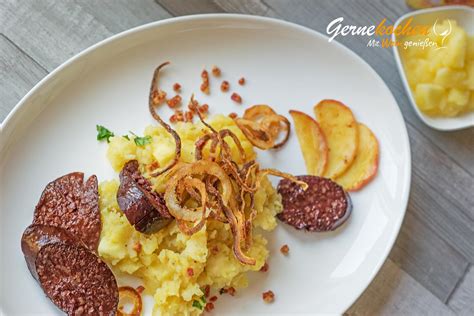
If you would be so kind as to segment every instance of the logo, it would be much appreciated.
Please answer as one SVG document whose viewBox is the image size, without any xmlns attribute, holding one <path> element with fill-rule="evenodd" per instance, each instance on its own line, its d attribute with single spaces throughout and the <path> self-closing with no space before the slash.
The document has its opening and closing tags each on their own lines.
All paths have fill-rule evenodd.
<svg viewBox="0 0 474 316">
<path fill-rule="evenodd" d="M 328 42 L 332 42 L 337 36 L 355 36 L 368 38 L 367 47 L 381 48 L 400 47 L 406 49 L 409 47 L 419 47 L 423 49 L 430 47 L 434 47 L 437 49 L 445 48 L 444 43 L 446 39 L 452 31 L 452 27 L 450 21 L 448 29 L 440 29 L 437 21 L 432 25 L 427 25 L 413 24 L 413 18 L 410 18 L 396 26 L 388 23 L 386 17 L 377 24 L 371 25 L 343 25 L 344 17 L 338 17 L 328 24 L 326 31 L 329 36 Z M 441 45 L 434 41 L 428 36 L 431 30 L 435 36 L 442 37 Z M 392 34 L 399 38 L 407 37 L 407 40 L 392 40 Z M 408 37 L 411 37 L 417 40 L 408 39 Z"/>
</svg>

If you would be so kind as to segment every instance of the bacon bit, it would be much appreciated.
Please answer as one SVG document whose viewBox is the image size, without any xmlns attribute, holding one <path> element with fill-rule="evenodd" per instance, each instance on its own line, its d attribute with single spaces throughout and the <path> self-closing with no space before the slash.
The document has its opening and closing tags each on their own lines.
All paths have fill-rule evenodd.
<svg viewBox="0 0 474 316">
<path fill-rule="evenodd" d="M 242 77 L 238 80 L 239 85 L 244 85 L 245 83 L 245 79 L 246 78 Z"/>
<path fill-rule="evenodd" d="M 219 77 L 221 75 L 221 71 L 220 68 L 214 65 L 212 69 L 212 73 L 215 77 Z"/>
<path fill-rule="evenodd" d="M 208 94 L 210 93 L 209 88 L 209 75 L 207 71 L 208 70 L 203 70 L 201 74 L 202 82 L 200 89 L 203 93 Z"/>
<path fill-rule="evenodd" d="M 181 89 L 181 85 L 179 83 L 175 83 L 173 86 L 173 90 L 176 92 L 179 92 Z"/>
<path fill-rule="evenodd" d="M 267 262 L 266 261 L 262 267 L 261 267 L 260 271 L 263 272 L 267 272 L 269 268 L 269 266 Z"/>
<path fill-rule="evenodd" d="M 174 97 L 168 100 L 167 99 L 167 103 L 170 108 L 174 108 L 179 105 L 181 104 L 182 99 L 180 95 L 175 95 Z"/>
<path fill-rule="evenodd" d="M 136 242 L 133 247 L 134 250 L 138 253 L 140 253 L 142 249 L 142 245 L 138 242 Z"/>
<path fill-rule="evenodd" d="M 205 286 L 203 291 L 206 298 L 209 296 L 210 292 L 210 285 L 207 285 Z"/>
<path fill-rule="evenodd" d="M 235 288 L 233 287 L 224 287 L 219 290 L 220 295 L 222 295 L 226 293 L 227 293 L 232 296 L 234 296 L 236 292 Z"/>
<path fill-rule="evenodd" d="M 209 302 L 213 302 L 217 301 L 218 297 L 216 296 L 212 296 L 209 300 L 211 301 Z"/>
<path fill-rule="evenodd" d="M 156 161 L 154 161 L 149 165 L 147 167 L 150 172 L 155 170 L 160 167 L 160 166 L 159 162 L 155 160 Z"/>
<path fill-rule="evenodd" d="M 242 99 L 240 95 L 234 92 L 233 94 L 232 92 L 231 98 L 234 102 L 241 103 L 242 101 Z"/>
<path fill-rule="evenodd" d="M 184 115 L 183 111 L 179 110 L 175 110 L 175 114 L 174 114 L 170 117 L 170 121 L 171 123 L 182 122 L 184 121 Z"/>
<path fill-rule="evenodd" d="M 224 80 L 223 82 L 222 80 L 221 87 L 221 91 L 223 92 L 227 92 L 229 90 L 229 86 L 230 86 L 229 82 Z"/>
<path fill-rule="evenodd" d="M 194 99 L 195 100 L 191 99 L 188 104 L 188 108 L 191 112 L 195 113 L 195 109 L 199 107 L 199 105 L 198 101 Z"/>
<path fill-rule="evenodd" d="M 234 112 L 233 112 L 228 115 L 228 116 L 233 119 L 237 118 L 238 116 L 238 114 Z"/>
<path fill-rule="evenodd" d="M 145 288 L 146 287 L 144 287 L 141 285 L 137 287 L 136 290 L 139 294 L 142 294 L 144 292 Z"/>
<path fill-rule="evenodd" d="M 268 303 L 272 303 L 274 301 L 275 297 L 274 293 L 270 290 L 268 291 L 267 291 L 263 293 L 262 292 L 262 297 L 265 302 Z"/>
<path fill-rule="evenodd" d="M 285 255 L 287 255 L 289 251 L 289 246 L 285 244 L 286 245 L 284 245 L 280 248 L 280 252 Z"/>
<path fill-rule="evenodd" d="M 209 108 L 208 104 L 203 104 L 202 106 L 198 106 L 198 108 L 197 108 L 200 113 L 203 114 L 207 113 L 209 109 Z"/>
<path fill-rule="evenodd" d="M 194 270 L 191 268 L 187 268 L 187 275 L 190 277 L 194 276 Z"/>
<path fill-rule="evenodd" d="M 186 111 L 184 115 L 184 121 L 187 122 L 192 122 L 193 120 L 194 115 L 192 111 Z"/>
<path fill-rule="evenodd" d="M 204 308 L 206 312 L 209 312 L 213 310 L 214 308 L 214 304 L 212 303 L 208 303 L 204 306 L 206 307 Z"/>
<path fill-rule="evenodd" d="M 154 105 L 158 105 L 162 103 L 165 101 L 167 93 L 165 91 L 161 90 L 157 90 L 155 91 L 154 91 L 152 96 L 153 102 Z"/>
<path fill-rule="evenodd" d="M 211 249 L 211 254 L 215 255 L 216 254 L 219 252 L 219 249 L 217 245 L 214 245 Z"/>
</svg>

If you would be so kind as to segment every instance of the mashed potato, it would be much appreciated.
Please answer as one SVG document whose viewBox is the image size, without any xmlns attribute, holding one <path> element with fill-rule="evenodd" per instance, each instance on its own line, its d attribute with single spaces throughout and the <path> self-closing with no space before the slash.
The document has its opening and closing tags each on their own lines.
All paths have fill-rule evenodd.
<svg viewBox="0 0 474 316">
<path fill-rule="evenodd" d="M 206 228 L 191 236 L 181 233 L 174 222 L 155 234 L 147 235 L 137 232 L 129 223 L 119 208 L 116 199 L 116 194 L 119 184 L 117 180 L 101 182 L 99 187 L 102 228 L 98 254 L 111 266 L 115 273 L 132 275 L 143 279 L 146 294 L 153 295 L 155 302 L 153 315 L 197 315 L 203 312 L 192 304 L 200 301 L 203 296 L 203 288 L 207 285 L 216 290 L 228 286 L 243 288 L 247 286 L 246 271 L 258 271 L 263 265 L 268 257 L 267 240 L 255 231 L 253 235 L 253 244 L 248 254 L 257 260 L 254 266 L 243 265 L 235 259 L 232 249 L 232 236 L 229 226 L 213 220 L 208 220 Z M 156 161 L 161 166 L 167 165 L 174 156 L 174 140 L 162 127 L 150 126 L 145 129 L 145 135 L 151 136 L 151 143 L 143 147 L 136 146 L 134 141 L 121 137 L 112 137 L 108 150 L 107 155 L 114 169 L 119 172 L 127 161 L 134 159 L 138 160 L 142 173 L 147 177 L 149 173 L 148 166 Z M 254 221 L 254 226 L 268 231 L 274 229 L 276 225 L 275 215 L 282 209 L 280 197 L 267 179 L 265 178 L 255 196 L 255 204 L 257 215 Z M 182 140 L 182 161 L 189 162 L 194 161 L 194 143 L 204 133 L 202 124 L 181 123 L 175 127 Z M 224 116 L 217 116 L 209 122 L 216 129 L 229 128 L 239 137 L 249 159 L 256 158 L 252 147 L 231 119 Z M 164 191 L 163 183 L 151 177 L 155 189 L 160 192 Z M 229 141 L 236 162 L 239 155 L 236 146 Z"/>
</svg>

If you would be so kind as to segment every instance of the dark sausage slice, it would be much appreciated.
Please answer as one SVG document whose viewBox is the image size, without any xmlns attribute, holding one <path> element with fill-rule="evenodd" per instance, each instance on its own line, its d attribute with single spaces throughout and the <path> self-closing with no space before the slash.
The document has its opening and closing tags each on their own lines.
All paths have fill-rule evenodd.
<svg viewBox="0 0 474 316">
<path fill-rule="evenodd" d="M 153 190 L 149 181 L 141 175 L 138 166 L 138 162 L 134 160 L 127 162 L 120 173 L 120 185 L 117 194 L 117 199 L 119 207 L 123 211 L 131 225 L 138 231 L 144 233 L 152 233 L 157 231 L 167 225 L 173 219 L 168 211 L 163 197 Z"/>
<path fill-rule="evenodd" d="M 96 176 L 91 176 L 84 185 L 84 174 L 79 172 L 75 172 L 63 176 L 49 183 L 44 190 L 36 207 L 33 222 L 33 224 L 41 224 L 55 226 L 63 228 L 83 241 L 86 246 L 92 251 L 96 251 L 98 246 L 101 228 L 101 224 L 100 213 L 98 203 L 98 185 Z"/>
<path fill-rule="evenodd" d="M 39 279 L 36 270 L 35 261 L 38 253 L 43 246 L 51 243 L 62 242 L 74 244 L 81 242 L 76 238 L 63 229 L 58 227 L 38 224 L 31 225 L 24 231 L 21 242 L 21 246 L 28 268 L 35 279 Z"/>
<path fill-rule="evenodd" d="M 36 268 L 39 281 L 45 293 L 58 307 L 69 315 L 115 315 L 118 303 L 118 290 L 116 281 L 114 275 L 105 263 L 93 253 L 83 246 L 76 244 L 69 244 L 62 242 L 58 242 L 48 244 L 42 247 L 39 252 L 36 259 Z"/>
<path fill-rule="evenodd" d="M 332 231 L 344 223 L 348 218 L 352 210 L 352 204 L 349 195 L 344 191 L 342 187 L 330 179 L 314 176 L 305 175 L 296 177 L 300 180 L 308 183 L 308 189 L 305 191 L 297 184 L 287 179 L 281 180 L 278 186 L 278 192 L 282 195 L 283 211 L 277 215 L 280 220 L 298 229 L 304 229 L 317 232 Z"/>
</svg>

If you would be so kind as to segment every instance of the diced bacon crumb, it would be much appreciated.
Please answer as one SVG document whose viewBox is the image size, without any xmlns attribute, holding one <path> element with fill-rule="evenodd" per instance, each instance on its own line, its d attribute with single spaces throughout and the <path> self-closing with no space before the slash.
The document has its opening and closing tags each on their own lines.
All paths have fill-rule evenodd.
<svg viewBox="0 0 474 316">
<path fill-rule="evenodd" d="M 260 271 L 263 272 L 267 272 L 269 268 L 269 266 L 267 262 L 266 261 L 262 267 L 261 267 Z"/>
<path fill-rule="evenodd" d="M 215 77 L 219 77 L 221 75 L 221 71 L 220 68 L 214 65 L 212 69 L 212 73 Z"/>
<path fill-rule="evenodd" d="M 218 297 L 216 296 L 212 296 L 209 300 L 211 301 L 209 302 L 213 302 L 217 301 Z"/>
<path fill-rule="evenodd" d="M 238 114 L 234 112 L 233 112 L 228 115 L 228 116 L 233 119 L 237 118 L 238 116 Z"/>
<path fill-rule="evenodd" d="M 183 111 L 179 110 L 175 110 L 175 112 L 170 118 L 170 122 L 172 123 L 183 122 L 184 120 L 184 115 Z"/>
<path fill-rule="evenodd" d="M 208 297 L 210 293 L 210 285 L 206 285 L 204 288 L 203 292 L 204 292 L 205 297 Z"/>
<path fill-rule="evenodd" d="M 195 111 L 199 106 L 199 105 L 198 101 L 194 99 L 195 100 L 190 100 L 188 104 L 188 109 L 194 113 Z"/>
<path fill-rule="evenodd" d="M 166 100 L 166 95 L 167 95 L 165 91 L 161 90 L 158 90 L 153 92 L 152 99 L 154 105 L 158 105 L 162 103 Z"/>
<path fill-rule="evenodd" d="M 190 277 L 194 276 L 194 270 L 191 268 L 187 268 L 187 275 Z"/>
<path fill-rule="evenodd" d="M 232 92 L 231 98 L 234 102 L 239 103 L 243 102 L 242 101 L 242 99 L 240 95 L 234 92 L 233 94 Z"/>
<path fill-rule="evenodd" d="M 152 163 L 147 166 L 149 168 L 147 168 L 150 172 L 160 167 L 160 165 L 158 161 L 154 160 Z"/>
<path fill-rule="evenodd" d="M 285 255 L 287 255 L 289 252 L 289 246 L 286 244 L 284 245 L 280 248 L 280 252 Z"/>
<path fill-rule="evenodd" d="M 217 245 L 214 245 L 211 249 L 211 254 L 215 254 L 214 255 L 218 253 L 219 251 L 219 249 Z"/>
<path fill-rule="evenodd" d="M 136 290 L 139 294 L 142 294 L 144 292 L 145 288 L 146 287 L 144 287 L 141 285 L 137 287 Z"/>
<path fill-rule="evenodd" d="M 222 294 L 220 295 L 227 293 L 232 296 L 234 296 L 236 291 L 235 288 L 231 287 L 224 287 L 219 290 L 219 294 Z"/>
<path fill-rule="evenodd" d="M 244 85 L 245 83 L 245 79 L 246 78 L 242 77 L 238 80 L 239 85 Z"/>
<path fill-rule="evenodd" d="M 181 104 L 182 99 L 180 95 L 175 95 L 174 97 L 168 100 L 167 99 L 167 103 L 170 108 L 174 108 Z"/>
<path fill-rule="evenodd" d="M 229 86 L 230 86 L 229 82 L 224 80 L 223 82 L 222 80 L 221 86 L 221 88 L 220 86 L 222 92 L 227 92 L 229 90 Z"/>
<path fill-rule="evenodd" d="M 184 115 L 184 121 L 187 122 L 192 122 L 193 120 L 194 115 L 192 111 L 186 111 Z"/>
<path fill-rule="evenodd" d="M 208 70 L 203 70 L 201 74 L 202 82 L 200 89 L 203 93 L 208 94 L 210 93 L 209 86 L 209 75 L 207 71 Z"/>
<path fill-rule="evenodd" d="M 176 92 L 179 92 L 181 89 L 181 85 L 179 83 L 175 83 L 173 86 L 173 90 Z"/>
<path fill-rule="evenodd" d="M 262 297 L 265 302 L 268 303 L 272 303 L 274 301 L 275 297 L 274 293 L 270 290 L 268 291 L 267 291 L 263 293 L 262 292 Z"/>
<path fill-rule="evenodd" d="M 138 242 L 136 242 L 133 247 L 134 250 L 138 253 L 140 253 L 142 249 L 142 245 Z"/>
<path fill-rule="evenodd" d="M 209 312 L 213 310 L 214 308 L 214 304 L 212 303 L 208 303 L 204 306 L 206 307 L 204 308 L 206 312 Z"/>
<path fill-rule="evenodd" d="M 202 114 L 203 114 L 207 113 L 209 109 L 209 105 L 207 104 L 203 104 L 203 105 L 198 107 L 198 111 Z"/>
</svg>

